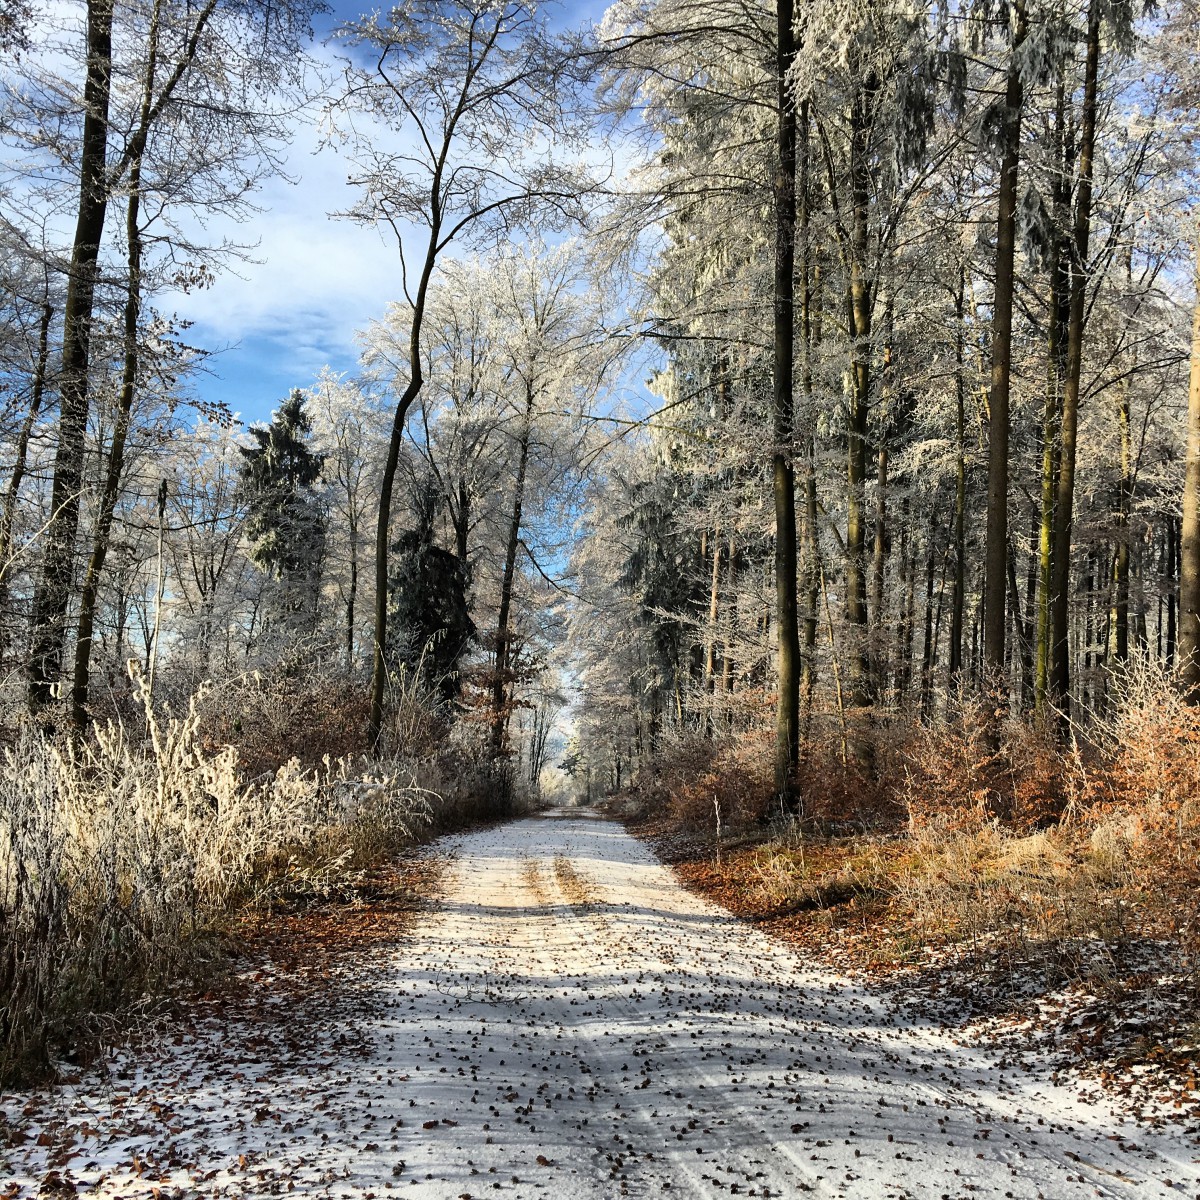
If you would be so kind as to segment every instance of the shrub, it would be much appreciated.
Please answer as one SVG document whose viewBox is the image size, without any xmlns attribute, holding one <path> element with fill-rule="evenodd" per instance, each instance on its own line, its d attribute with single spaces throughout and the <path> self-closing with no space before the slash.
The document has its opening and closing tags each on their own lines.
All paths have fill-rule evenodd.
<svg viewBox="0 0 1200 1200">
<path fill-rule="evenodd" d="M 365 764 L 327 758 L 312 771 L 295 759 L 247 784 L 232 747 L 215 748 L 201 733 L 204 696 L 194 699 L 183 716 L 163 719 L 151 708 L 144 684 L 134 678 L 144 705 L 146 739 L 134 743 L 121 725 L 105 724 L 80 744 L 56 743 L 28 731 L 3 753 L 0 770 L 0 1079 L 44 1072 L 53 1051 L 66 1052 L 88 1036 L 88 1014 L 113 1010 L 163 986 L 205 957 L 209 941 L 203 936 L 232 908 L 244 902 L 327 895 L 348 890 L 364 868 L 430 829 L 462 818 L 474 802 L 463 804 L 448 773 L 402 760 Z"/>
</svg>

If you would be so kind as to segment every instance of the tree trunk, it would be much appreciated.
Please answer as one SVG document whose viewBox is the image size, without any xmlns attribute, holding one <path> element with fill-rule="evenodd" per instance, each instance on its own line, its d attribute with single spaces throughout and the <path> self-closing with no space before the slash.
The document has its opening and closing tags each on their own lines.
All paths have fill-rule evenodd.
<svg viewBox="0 0 1200 1200">
<path fill-rule="evenodd" d="M 91 656 L 100 578 L 108 552 L 113 519 L 118 499 L 140 360 L 139 327 L 141 307 L 141 277 L 142 237 L 139 223 L 141 158 L 132 163 L 126 221 L 128 279 L 124 315 L 124 356 L 122 378 L 112 439 L 91 549 L 80 597 L 78 628 L 75 646 L 71 701 L 71 720 L 78 729 L 87 724 Z"/>
<path fill-rule="evenodd" d="M 870 75 L 855 95 L 851 117 L 850 171 L 852 199 L 851 259 L 848 304 L 852 343 L 850 409 L 848 422 L 846 580 L 846 616 L 851 629 L 851 705 L 856 708 L 869 708 L 873 698 L 868 637 L 868 617 L 865 552 L 866 532 L 865 491 L 871 376 L 870 366 L 873 298 L 868 272 L 870 181 L 869 149 L 870 107 L 876 84 Z M 870 748 L 861 736 L 854 737 L 852 749 L 856 758 L 870 758 Z"/>
<path fill-rule="evenodd" d="M 60 394 L 60 419 L 51 493 L 51 514 L 47 528 L 42 578 L 34 594 L 29 696 L 31 710 L 38 711 L 51 702 L 53 685 L 60 678 L 74 571 L 74 557 L 88 416 L 90 348 L 95 292 L 108 197 L 106 166 L 111 75 L 113 0 L 87 0 L 87 60 L 77 222 L 73 240 L 64 315 Z"/>
<path fill-rule="evenodd" d="M 1022 47 L 1028 34 L 1024 0 L 1017 0 L 1014 6 L 1016 18 L 1006 84 L 1002 158 L 998 207 L 992 330 L 987 519 L 986 534 L 984 613 L 984 657 L 987 670 L 995 676 L 987 685 L 999 684 L 1004 670 L 1006 631 L 1005 606 L 1008 536 L 1008 510 L 1009 409 L 1018 176 L 1024 92 L 1020 66 Z"/>
<path fill-rule="evenodd" d="M 510 614 L 521 528 L 524 492 L 532 427 L 534 396 L 533 388 L 527 384 L 523 427 L 518 444 L 518 463 L 502 579 L 495 645 L 495 664 L 492 686 L 491 750 L 494 757 L 501 757 L 505 751 L 508 709 L 510 663 Z M 682 709 L 678 694 L 678 669 L 676 673 L 677 708 Z"/>
<path fill-rule="evenodd" d="M 1168 599 L 1168 662 L 1177 648 L 1181 685 L 1189 703 L 1200 704 L 1200 222 L 1196 234 L 1196 295 L 1193 323 L 1188 403 L 1188 427 L 1178 564 L 1179 592 L 1177 647 L 1173 645 L 1175 641 L 1173 597 Z M 1168 563 L 1171 576 L 1174 535 L 1168 518 Z"/>
<path fill-rule="evenodd" d="M 1015 547 L 1010 538 L 1008 561 L 1009 600 L 1012 616 L 1012 621 L 1021 669 L 1022 695 L 1028 694 L 1032 687 L 1033 663 L 1033 633 L 1031 621 L 1022 614 L 1020 594 L 1017 573 Z"/>
<path fill-rule="evenodd" d="M 775 566 L 777 621 L 777 702 L 775 764 L 775 788 L 777 796 L 790 809 L 792 801 L 792 777 L 798 757 L 800 652 L 798 631 L 795 490 L 793 451 L 794 400 L 793 389 L 797 118 L 788 78 L 795 56 L 792 0 L 777 0 L 777 36 L 776 59 L 778 121 L 774 194 L 776 214 L 775 243 L 773 383 L 773 485 L 776 522 Z"/>
<path fill-rule="evenodd" d="M 1122 385 L 1117 404 L 1117 410 L 1121 447 L 1121 475 L 1119 489 L 1116 541 L 1113 570 L 1112 650 L 1115 663 L 1124 664 L 1129 656 L 1129 572 L 1130 562 L 1129 529 L 1133 487 L 1130 407 L 1127 389 Z"/>
<path fill-rule="evenodd" d="M 933 524 L 926 534 L 928 541 L 925 568 L 923 641 L 921 667 L 920 707 L 923 720 L 928 718 L 932 710 L 933 677 L 934 601 L 935 554 L 936 550 Z"/>
<path fill-rule="evenodd" d="M 350 549 L 349 569 L 350 573 L 346 607 L 346 656 L 347 672 L 352 673 L 354 668 L 355 632 L 355 619 L 358 583 L 359 564 L 358 559 L 358 523 L 356 518 L 352 518 L 349 525 Z"/>
<path fill-rule="evenodd" d="M 1055 500 L 1055 525 L 1051 619 L 1051 657 L 1050 690 L 1066 721 L 1070 712 L 1070 661 L 1067 637 L 1077 431 L 1086 312 L 1087 278 L 1091 224 L 1092 188 L 1100 43 L 1100 0 L 1090 0 L 1089 7 L 1073 239 L 1071 244 L 1070 289 L 1059 470 Z"/>
<path fill-rule="evenodd" d="M 721 567 L 724 546 L 717 529 L 709 540 L 711 547 L 712 565 L 705 651 L 704 676 L 704 689 L 708 699 L 708 709 L 705 721 L 705 734 L 711 737 L 715 729 L 717 703 L 717 669 L 718 649 L 717 640 L 720 606 Z"/>
<path fill-rule="evenodd" d="M 966 503 L 965 366 L 964 296 L 966 285 L 966 268 L 964 264 L 959 281 L 956 297 L 956 463 L 954 514 L 953 519 L 954 571 L 952 589 L 949 658 L 949 679 L 951 690 L 958 684 L 962 669 L 962 652 L 965 599 L 965 515 Z"/>
<path fill-rule="evenodd" d="M 818 523 L 818 501 L 816 485 L 815 439 L 811 431 L 813 420 L 813 378 L 812 359 L 815 336 L 813 317 L 812 249 L 810 242 L 810 177 L 809 106 L 806 100 L 801 106 L 799 144 L 798 242 L 801 313 L 800 318 L 802 361 L 802 394 L 804 398 L 804 419 L 811 427 L 804 440 L 805 471 L 804 482 L 804 522 L 802 542 L 804 549 L 803 578 L 805 597 L 802 642 L 802 662 L 800 686 L 806 722 L 810 716 L 816 677 L 816 648 L 818 628 L 821 568 Z"/>
</svg>

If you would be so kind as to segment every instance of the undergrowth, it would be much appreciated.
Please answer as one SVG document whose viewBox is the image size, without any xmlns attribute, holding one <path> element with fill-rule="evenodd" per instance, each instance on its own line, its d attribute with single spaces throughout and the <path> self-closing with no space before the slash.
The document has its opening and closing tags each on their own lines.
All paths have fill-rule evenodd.
<svg viewBox="0 0 1200 1200">
<path fill-rule="evenodd" d="M 769 736 L 679 739 L 613 804 L 656 834 L 686 879 L 744 916 L 771 924 L 820 960 L 904 979 L 906 988 L 936 990 L 976 1013 L 1027 1019 L 1034 1001 L 1075 988 L 1096 1048 L 1103 1030 L 1109 1057 L 1175 1058 L 1194 1042 L 1194 1007 L 1200 988 L 1200 711 L 1183 702 L 1172 680 L 1137 662 L 1121 680 L 1105 718 L 1064 740 L 1050 723 L 1012 718 L 997 730 L 984 703 L 960 697 L 952 715 L 930 723 L 893 720 L 872 729 L 869 765 L 845 752 L 848 741 L 838 723 L 814 713 L 797 780 L 798 801 L 792 813 L 774 809 L 770 777 L 744 767 L 748 754 L 769 765 Z M 1130 1011 L 1152 1005 L 1178 1016 L 1158 1023 Z M 1197 1066 L 1189 1049 L 1185 1080 Z"/>
<path fill-rule="evenodd" d="M 47 1075 L 57 1058 L 79 1059 L 91 1053 L 100 1016 L 163 993 L 173 982 L 211 963 L 218 932 L 231 913 L 247 907 L 349 896 L 369 868 L 424 837 L 480 819 L 508 814 L 517 802 L 508 773 L 468 747 L 443 738 L 379 760 L 326 756 L 312 767 L 293 755 L 272 769 L 262 769 L 266 750 L 256 750 L 256 774 L 248 777 L 234 748 L 214 740 L 211 697 L 200 692 L 176 717 L 155 710 L 143 681 L 134 677 L 143 722 L 136 734 L 117 722 L 96 726 L 85 740 L 51 739 L 27 728 L 2 752 L 0 774 L 0 1081 L 18 1081 Z"/>
</svg>

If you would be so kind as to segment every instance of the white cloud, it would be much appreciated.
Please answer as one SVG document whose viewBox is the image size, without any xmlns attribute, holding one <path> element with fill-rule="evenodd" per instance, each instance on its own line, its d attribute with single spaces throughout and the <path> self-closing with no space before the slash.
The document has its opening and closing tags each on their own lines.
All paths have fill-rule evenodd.
<svg viewBox="0 0 1200 1200">
<path fill-rule="evenodd" d="M 382 312 L 387 302 L 399 295 L 399 256 L 393 239 L 377 230 L 327 215 L 350 205 L 356 196 L 346 181 L 348 162 L 330 148 L 319 148 L 317 131 L 312 124 L 299 126 L 287 160 L 287 172 L 296 182 L 272 179 L 254 199 L 261 212 L 244 225 L 208 223 L 206 237 L 226 236 L 235 241 L 256 240 L 251 260 L 220 274 L 209 290 L 173 297 L 168 305 L 195 323 L 191 339 L 206 345 L 242 345 L 264 338 L 281 351 L 293 351 L 298 367 L 317 369 L 327 360 L 352 355 L 353 333 Z"/>
</svg>

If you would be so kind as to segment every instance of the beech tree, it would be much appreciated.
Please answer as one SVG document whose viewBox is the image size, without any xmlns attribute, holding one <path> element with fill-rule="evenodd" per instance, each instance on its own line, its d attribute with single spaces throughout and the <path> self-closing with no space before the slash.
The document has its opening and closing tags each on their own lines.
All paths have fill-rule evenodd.
<svg viewBox="0 0 1200 1200">
<path fill-rule="evenodd" d="M 86 479 L 83 473 L 92 400 L 94 331 L 109 231 L 106 217 L 113 197 L 126 197 L 124 357 L 127 385 L 122 388 L 83 595 L 81 636 L 77 638 L 72 707 L 78 720 L 85 716 L 92 622 L 138 380 L 138 350 L 144 335 L 142 301 L 155 266 L 143 257 L 146 224 L 155 221 L 169 228 L 171 208 L 235 209 L 263 172 L 276 166 L 272 146 L 286 136 L 276 99 L 299 61 L 313 5 L 303 2 L 259 9 L 212 0 L 193 8 L 159 0 L 117 8 L 108 0 L 88 0 L 85 6 L 85 45 L 60 45 L 61 56 L 28 56 L 20 85 L 7 95 L 6 141 L 30 155 L 22 169 L 73 188 L 75 223 L 65 273 L 54 468 L 40 577 L 33 597 L 29 700 L 35 711 L 48 703 L 62 672 L 69 611 L 75 592 L 75 551 Z M 173 287 L 204 274 L 200 248 L 190 247 L 192 264 L 171 269 Z M 181 247 L 165 236 L 156 239 L 164 258 Z M 77 81 L 55 71 L 63 63 L 79 65 Z M 43 186 L 45 204 L 60 203 L 54 188 Z"/>
<path fill-rule="evenodd" d="M 422 335 L 435 268 L 449 247 L 461 239 L 478 244 L 551 212 L 577 218 L 585 182 L 579 171 L 531 149 L 537 136 L 556 146 L 568 132 L 573 59 L 552 36 L 534 6 L 516 2 L 498 5 L 450 0 L 412 0 L 344 27 L 344 43 L 372 64 L 367 70 L 347 65 L 347 89 L 336 111 L 367 113 L 406 140 L 404 149 L 393 151 L 372 138 L 355 142 L 358 167 L 352 179 L 362 193 L 350 216 L 391 229 L 400 252 L 404 298 L 411 311 L 406 382 L 397 399 L 381 481 L 375 552 L 374 647 L 369 734 L 372 745 L 379 746 L 386 686 L 387 599 L 391 509 L 402 439 L 409 412 L 424 383 Z"/>
</svg>

